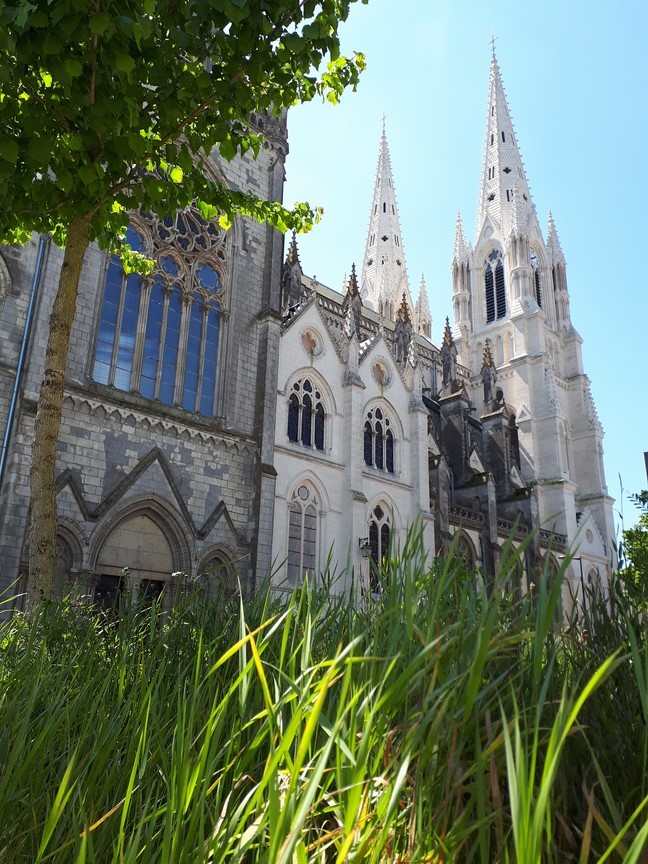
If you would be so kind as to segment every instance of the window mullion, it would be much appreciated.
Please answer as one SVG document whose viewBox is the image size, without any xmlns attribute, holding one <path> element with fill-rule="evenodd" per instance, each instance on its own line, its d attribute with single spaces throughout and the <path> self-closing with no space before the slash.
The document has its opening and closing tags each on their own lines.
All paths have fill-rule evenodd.
<svg viewBox="0 0 648 864">
<path fill-rule="evenodd" d="M 140 393 L 140 382 L 142 370 L 145 338 L 151 292 L 151 281 L 147 279 L 143 279 L 141 286 L 141 290 L 140 309 L 139 313 L 133 359 L 133 366 L 131 374 L 131 390 L 136 393 Z"/>
<path fill-rule="evenodd" d="M 111 359 L 110 374 L 108 383 L 113 386 L 117 367 L 117 358 L 125 302 L 126 296 L 126 289 L 127 277 L 122 268 L 122 276 L 119 306 L 117 320 L 115 324 L 115 333 Z"/>
<path fill-rule="evenodd" d="M 173 286 L 163 285 L 164 307 L 160 334 L 160 341 L 156 373 L 155 394 L 154 398 L 158 399 L 159 395 L 161 380 L 161 372 L 164 360 L 164 351 L 166 339 L 166 333 L 169 305 L 171 295 L 173 291 Z"/>
<path fill-rule="evenodd" d="M 196 411 L 200 410 L 203 388 L 203 379 L 205 360 L 207 329 L 207 322 L 210 309 L 207 303 L 202 304 L 201 334 L 198 377 L 196 400 Z"/>
<path fill-rule="evenodd" d="M 180 332 L 178 344 L 178 357 L 176 369 L 174 388 L 174 394 L 172 402 L 173 406 L 181 406 L 183 397 L 184 381 L 189 325 L 193 301 L 193 297 L 183 291 L 182 296 Z"/>
</svg>

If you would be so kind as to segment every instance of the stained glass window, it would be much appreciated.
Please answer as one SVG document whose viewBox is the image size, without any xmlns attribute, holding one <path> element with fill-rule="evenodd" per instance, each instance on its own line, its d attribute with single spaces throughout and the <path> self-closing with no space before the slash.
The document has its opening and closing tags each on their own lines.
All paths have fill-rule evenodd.
<svg viewBox="0 0 648 864">
<path fill-rule="evenodd" d="M 215 222 L 205 222 L 196 210 L 191 209 L 160 220 L 152 214 L 136 214 L 126 236 L 131 247 L 153 259 L 155 268 L 151 276 L 125 275 L 118 256 L 111 257 L 106 274 L 92 376 L 97 382 L 208 416 L 214 414 L 219 342 L 227 260 L 224 233 Z"/>
</svg>

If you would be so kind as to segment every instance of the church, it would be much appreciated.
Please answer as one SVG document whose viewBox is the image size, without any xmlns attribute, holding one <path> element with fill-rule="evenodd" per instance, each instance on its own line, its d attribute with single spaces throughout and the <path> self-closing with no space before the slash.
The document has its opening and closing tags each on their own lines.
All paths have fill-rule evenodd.
<svg viewBox="0 0 648 864">
<path fill-rule="evenodd" d="M 495 573 L 508 540 L 526 546 L 517 566 L 518 590 L 527 591 L 540 568 L 554 573 L 567 552 L 575 554 L 564 588 L 564 602 L 583 605 L 588 590 L 605 591 L 614 559 L 612 505 L 605 483 L 601 428 L 581 359 L 581 338 L 571 322 L 566 262 L 551 213 L 544 236 L 534 207 L 495 56 L 490 71 L 477 236 L 470 244 L 458 218 L 449 281 L 454 310 L 439 346 L 431 341 L 432 318 L 424 282 L 410 287 L 386 134 L 381 137 L 364 254 L 339 293 L 306 274 L 295 237 L 287 243 L 275 230 L 239 217 L 227 233 L 190 210 L 168 220 L 133 213 L 128 241 L 156 261 L 152 277 L 124 276 L 119 259 L 92 248 L 86 254 L 69 358 L 57 466 L 58 511 L 57 588 L 109 604 L 120 594 L 166 597 L 198 583 L 209 597 L 238 580 L 250 591 L 270 573 L 276 586 L 290 587 L 327 569 L 333 591 L 349 591 L 352 577 L 364 592 L 380 592 L 380 562 L 402 546 L 409 525 L 418 522 L 430 557 L 454 551 L 489 578 Z M 0 587 L 24 589 L 28 568 L 26 536 L 30 446 L 49 315 L 63 254 L 45 237 L 35 237 L 27 247 L 0 250 L 0 433 L 4 438 L 0 470 Z M 256 160 L 245 154 L 228 164 L 213 152 L 209 169 L 223 183 L 281 202 L 287 146 L 286 118 L 252 117 L 266 144 Z"/>
</svg>

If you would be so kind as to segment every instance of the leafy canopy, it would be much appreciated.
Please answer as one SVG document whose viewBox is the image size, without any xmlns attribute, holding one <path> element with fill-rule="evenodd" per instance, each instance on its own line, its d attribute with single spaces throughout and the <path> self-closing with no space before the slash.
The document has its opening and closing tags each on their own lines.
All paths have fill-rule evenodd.
<svg viewBox="0 0 648 864">
<path fill-rule="evenodd" d="M 282 228 L 308 229 L 315 214 L 307 205 L 296 205 L 293 211 L 225 187 L 203 170 L 204 158 L 215 146 L 228 161 L 238 152 L 258 151 L 263 139 L 249 123 L 252 113 L 266 110 L 277 115 L 286 107 L 320 96 L 335 103 L 347 85 L 354 88 L 364 64 L 363 55 L 341 56 L 337 31 L 353 0 L 105 0 L 9 0 L 0 6 L 0 227 L 0 242 L 25 242 L 32 232 L 52 232 L 56 242 L 63 245 L 71 219 L 88 214 L 90 239 L 112 248 L 120 246 L 128 221 L 127 210 L 140 209 L 164 215 L 197 201 L 207 219 L 224 212 L 226 221 L 239 211 Z"/>
</svg>

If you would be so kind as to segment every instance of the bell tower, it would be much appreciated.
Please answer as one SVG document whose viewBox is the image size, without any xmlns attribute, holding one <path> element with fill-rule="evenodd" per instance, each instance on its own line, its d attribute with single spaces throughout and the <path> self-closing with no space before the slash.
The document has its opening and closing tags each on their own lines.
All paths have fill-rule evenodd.
<svg viewBox="0 0 648 864">
<path fill-rule="evenodd" d="M 590 512 L 612 561 L 614 531 L 611 504 L 605 484 L 602 457 L 602 432 L 582 363 L 581 338 L 571 323 L 565 259 L 551 214 L 546 243 L 541 231 L 508 106 L 497 60 L 493 53 L 490 70 L 483 160 L 474 248 L 467 243 L 460 217 L 458 221 L 452 265 L 455 340 L 460 363 L 472 370 L 471 397 L 480 417 L 489 414 L 480 371 L 488 343 L 497 383 L 493 397 L 511 408 L 520 452 L 520 480 L 536 492 L 541 522 L 568 537 L 569 543 L 579 545 L 579 522 L 584 511 Z"/>
</svg>

